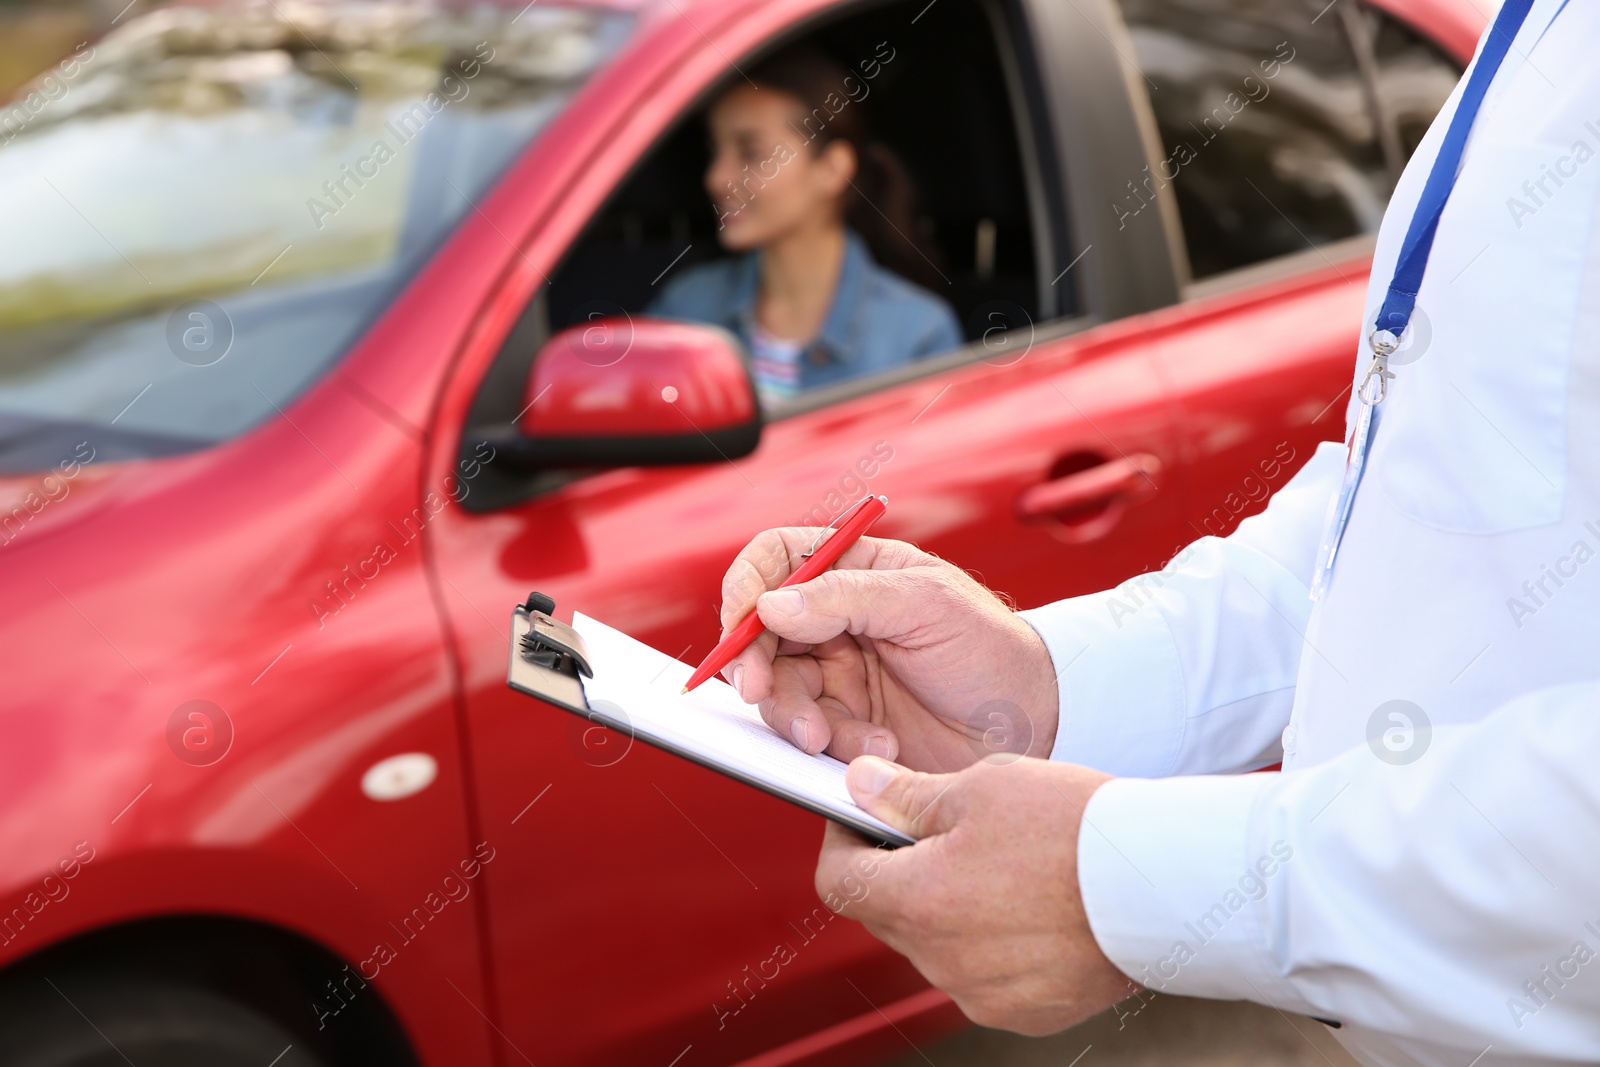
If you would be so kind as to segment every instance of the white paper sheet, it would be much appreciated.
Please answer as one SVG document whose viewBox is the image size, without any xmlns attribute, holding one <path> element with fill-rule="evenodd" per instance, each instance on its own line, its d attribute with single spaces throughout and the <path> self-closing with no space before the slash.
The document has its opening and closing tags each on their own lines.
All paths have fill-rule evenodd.
<svg viewBox="0 0 1600 1067">
<path fill-rule="evenodd" d="M 694 668 L 577 611 L 572 626 L 583 637 L 595 675 L 582 682 L 591 709 L 604 700 L 621 708 L 637 738 L 666 742 L 720 768 L 728 769 L 809 801 L 824 810 L 881 830 L 890 840 L 905 842 L 910 839 L 862 810 L 850 799 L 845 782 L 846 764 L 824 754 L 813 756 L 799 750 L 764 723 L 756 706 L 744 703 L 729 685 L 716 676 L 686 695 L 681 693 Z"/>
</svg>

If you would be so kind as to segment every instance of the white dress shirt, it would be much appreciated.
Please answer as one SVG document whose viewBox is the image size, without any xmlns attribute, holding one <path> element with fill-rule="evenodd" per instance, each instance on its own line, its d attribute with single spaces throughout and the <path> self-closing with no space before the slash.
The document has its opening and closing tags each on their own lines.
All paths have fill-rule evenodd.
<svg viewBox="0 0 1600 1067">
<path fill-rule="evenodd" d="M 1413 320 L 1422 353 L 1399 357 L 1327 596 L 1313 604 L 1307 590 L 1345 448 L 1325 444 L 1260 514 L 1227 538 L 1196 541 L 1166 568 L 1106 592 L 1025 611 L 1060 670 L 1061 716 L 1054 756 L 1119 774 L 1088 805 L 1079 846 L 1080 883 L 1091 927 L 1104 952 L 1129 976 L 1158 992 L 1253 1001 L 1341 1024 L 1332 1033 L 1364 1064 L 1457 1066 L 1600 1063 L 1600 248 L 1594 229 L 1600 190 L 1600 4 L 1536 0 L 1481 108 L 1437 236 Z M 1456 98 L 1451 98 L 1400 181 L 1378 241 L 1362 335 L 1369 329 Z M 1282 773 L 1237 774 L 1281 758 Z"/>
</svg>

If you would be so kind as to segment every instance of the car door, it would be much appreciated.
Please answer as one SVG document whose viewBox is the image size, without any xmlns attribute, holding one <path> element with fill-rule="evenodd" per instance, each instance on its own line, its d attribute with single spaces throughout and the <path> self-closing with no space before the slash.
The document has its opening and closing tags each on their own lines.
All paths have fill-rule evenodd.
<svg viewBox="0 0 1600 1067">
<path fill-rule="evenodd" d="M 1025 606 L 1100 586 L 1161 563 L 1178 544 L 1177 465 L 1166 394 L 1139 327 L 1098 323 L 1152 298 L 1124 274 L 1150 246 L 1166 256 L 1165 237 L 1130 239 L 1093 257 L 1105 223 L 1079 228 L 1040 193 L 1039 306 L 1072 310 L 1036 318 L 1004 302 L 981 312 L 974 343 L 956 353 L 811 397 L 770 422 L 752 456 L 696 466 L 548 474 L 441 513 L 431 525 L 442 605 L 457 644 L 479 822 L 507 842 L 485 874 L 497 1027 L 515 1055 L 566 1063 L 668 1061 L 692 1047 L 703 1062 L 729 1062 L 856 1021 L 864 1032 L 939 1003 L 907 962 L 821 906 L 811 883 L 820 819 L 698 767 L 527 700 L 504 686 L 509 608 L 535 589 L 553 596 L 562 619 L 579 609 L 685 661 L 700 658 L 716 640 L 721 573 L 750 536 L 768 526 L 826 522 L 867 491 L 888 495 L 889 512 L 874 533 L 911 540 L 969 568 Z M 612 101 L 616 113 L 653 113 L 653 126 L 610 140 L 611 162 L 587 166 L 584 181 L 620 180 L 676 116 L 665 100 L 693 101 L 722 70 L 702 53 L 737 55 L 784 32 L 819 6 L 799 3 L 693 13 L 700 44 L 669 26 L 641 45 L 678 69 L 702 72 L 669 91 L 650 85 L 651 102 Z M 1040 190 L 1056 190 L 1063 170 L 1143 158 L 1132 120 L 1091 142 L 1082 123 L 1062 122 L 1053 88 L 1030 88 L 1018 69 L 1013 99 L 1032 125 L 1026 163 Z M 485 301 L 501 325 L 468 343 L 498 346 L 512 327 L 503 310 L 520 286 L 524 325 L 545 312 L 527 279 L 555 270 L 563 247 L 516 246 L 505 288 Z M 446 398 L 434 434 L 453 463 L 469 401 L 498 371 L 481 356 Z M 1032 70 L 1029 12 L 1018 6 L 995 32 L 1017 67 Z M 1091 24 L 1064 41 L 1099 69 L 1112 66 Z M 589 186 L 569 191 L 553 213 L 592 213 L 607 193 Z M 1102 91 L 1072 105 L 1132 112 Z"/>
</svg>

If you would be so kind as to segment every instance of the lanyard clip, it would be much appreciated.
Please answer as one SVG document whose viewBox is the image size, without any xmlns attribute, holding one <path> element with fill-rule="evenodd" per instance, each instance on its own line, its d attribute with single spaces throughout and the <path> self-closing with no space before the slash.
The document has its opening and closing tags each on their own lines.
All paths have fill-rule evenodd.
<svg viewBox="0 0 1600 1067">
<path fill-rule="evenodd" d="M 1368 339 L 1374 357 L 1358 387 L 1358 395 L 1362 403 L 1370 407 L 1381 403 L 1387 395 L 1388 382 L 1396 376 L 1388 367 L 1389 359 L 1399 347 L 1400 339 L 1388 330 L 1374 329 Z"/>
</svg>

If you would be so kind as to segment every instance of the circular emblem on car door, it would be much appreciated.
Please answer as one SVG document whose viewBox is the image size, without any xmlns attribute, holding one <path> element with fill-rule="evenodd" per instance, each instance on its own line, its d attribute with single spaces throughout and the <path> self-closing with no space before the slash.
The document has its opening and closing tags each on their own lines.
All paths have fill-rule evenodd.
<svg viewBox="0 0 1600 1067">
<path fill-rule="evenodd" d="M 376 763 L 367 770 L 361 780 L 362 791 L 368 798 L 378 801 L 391 801 L 405 798 L 420 792 L 435 780 L 438 768 L 437 761 L 426 753 L 414 752 L 393 756 Z"/>
</svg>

